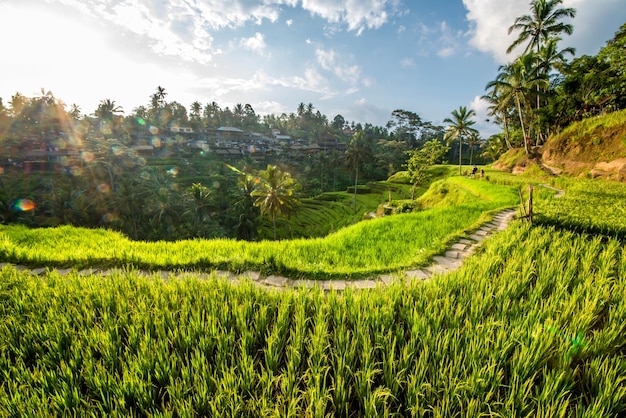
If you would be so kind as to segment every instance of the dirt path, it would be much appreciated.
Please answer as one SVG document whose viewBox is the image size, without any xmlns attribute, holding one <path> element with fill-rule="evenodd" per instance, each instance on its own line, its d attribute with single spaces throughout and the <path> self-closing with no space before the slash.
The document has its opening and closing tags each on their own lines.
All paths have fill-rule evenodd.
<svg viewBox="0 0 626 418">
<path fill-rule="evenodd" d="M 430 265 L 422 268 L 378 276 L 370 278 L 354 280 L 317 280 L 295 279 L 274 275 L 264 276 L 257 272 L 248 271 L 241 274 L 236 274 L 226 271 L 214 271 L 218 276 L 235 283 L 245 280 L 250 280 L 257 285 L 268 288 L 308 288 L 319 287 L 325 290 L 333 290 L 341 291 L 348 287 L 359 289 L 373 289 L 380 285 L 386 285 L 403 277 L 408 280 L 413 279 L 425 280 L 436 274 L 440 274 L 450 272 L 460 268 L 465 258 L 471 255 L 480 244 L 491 235 L 506 228 L 517 212 L 517 209 L 508 209 L 496 214 L 491 222 L 485 223 L 478 229 L 449 246 L 443 254 L 434 256 Z M 170 278 L 191 273 L 187 272 L 161 271 L 155 272 L 139 271 L 141 275 L 152 276 L 157 275 L 163 278 Z M 92 274 L 105 276 L 122 270 L 118 269 L 94 269 L 79 270 L 78 275 L 87 275 Z M 20 265 L 14 265 L 16 269 L 24 271 L 28 270 L 33 274 L 40 275 L 45 273 L 48 269 L 44 267 L 31 269 Z M 76 270 L 74 269 L 54 269 L 57 273 L 64 275 Z M 199 277 L 209 277 L 210 273 L 194 272 Z M 0 263 L 1 268 L 9 263 Z"/>
</svg>

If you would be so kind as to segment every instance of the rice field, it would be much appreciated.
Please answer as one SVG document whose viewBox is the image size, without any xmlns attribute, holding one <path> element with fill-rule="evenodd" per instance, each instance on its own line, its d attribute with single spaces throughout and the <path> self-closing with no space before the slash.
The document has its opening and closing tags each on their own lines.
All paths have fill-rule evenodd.
<svg viewBox="0 0 626 418">
<path fill-rule="evenodd" d="M 353 278 L 410 268 L 424 264 L 434 255 L 442 251 L 450 241 L 464 231 L 487 219 L 487 212 L 515 205 L 516 193 L 512 187 L 486 184 L 479 185 L 473 180 L 452 178 L 444 183 L 451 194 L 462 194 L 467 197 L 464 204 L 447 205 L 413 213 L 381 218 L 359 223 L 342 229 L 323 238 L 301 239 L 278 241 L 246 242 L 227 239 L 203 240 L 186 240 L 175 242 L 135 242 L 113 231 L 84 229 L 66 226 L 42 229 L 30 229 L 20 225 L 0 227 L 0 259 L 33 266 L 68 267 L 86 268 L 91 267 L 131 266 L 144 269 L 193 269 L 207 271 L 217 269 L 238 272 L 252 270 L 270 274 L 286 275 L 293 278 Z"/>
<path fill-rule="evenodd" d="M 202 280 L 190 273 L 175 281 L 138 275 L 133 261 L 126 270 L 106 277 L 51 272 L 38 276 L 6 266 L 0 272 L 0 416 L 125 416 L 183 417 L 200 416 L 295 417 L 408 417 L 618 417 L 626 415 L 626 251 L 619 228 L 607 228 L 601 222 L 617 207 L 608 196 L 624 201 L 624 186 L 609 183 L 604 190 L 595 183 L 571 181 L 564 198 L 552 199 L 549 189 L 539 194 L 537 205 L 550 222 L 513 222 L 508 229 L 491 237 L 455 272 L 426 281 L 400 282 L 373 290 L 322 293 L 321 289 L 269 291 L 245 282 L 235 285 L 216 277 Z M 38 237 L 25 231 L 2 228 L 0 247 L 17 258 L 67 263 L 108 260 L 92 254 L 64 253 L 54 243 L 67 235 L 66 245 L 80 247 L 85 240 L 117 260 L 140 260 L 150 266 L 150 251 L 165 256 L 176 248 L 124 249 L 115 246 L 124 238 L 107 231 L 44 230 L 61 234 Z M 368 222 L 351 232 L 374 245 L 391 225 Z M 483 183 L 457 191 L 447 183 L 447 193 L 476 195 L 475 206 L 496 204 L 494 195 L 485 194 Z M 607 202 L 587 218 L 587 203 L 578 199 L 560 200 L 575 194 L 598 191 Z M 326 248 L 334 245 L 332 234 Z M 558 210 L 562 200 L 567 210 Z M 435 208 L 440 217 L 445 208 Z"/>
</svg>

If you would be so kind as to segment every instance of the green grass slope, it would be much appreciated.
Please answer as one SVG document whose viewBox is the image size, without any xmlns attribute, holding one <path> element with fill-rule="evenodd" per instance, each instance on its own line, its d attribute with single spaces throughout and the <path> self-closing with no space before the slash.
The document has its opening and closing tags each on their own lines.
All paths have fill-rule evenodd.
<svg viewBox="0 0 626 418">
<path fill-rule="evenodd" d="M 246 416 L 299 417 L 303 416 L 562 417 L 617 417 L 626 415 L 626 251 L 622 241 L 610 234 L 595 236 L 573 230 L 569 224 L 530 226 L 520 220 L 490 239 L 457 272 L 425 282 L 397 283 L 385 289 L 324 294 L 318 290 L 265 291 L 246 283 L 234 286 L 221 279 L 198 280 L 192 276 L 170 281 L 138 276 L 131 271 L 107 277 L 47 274 L 38 277 L 6 266 L 0 273 L 0 416 Z M 582 191 L 597 187 L 596 183 L 575 183 Z M 626 199 L 626 187 L 617 184 L 615 192 Z M 585 212 L 583 202 L 567 211 Z M 606 211 L 601 205 L 591 223 Z"/>
<path fill-rule="evenodd" d="M 549 174 L 593 178 L 597 177 L 611 180 L 626 181 L 626 109 L 604 115 L 595 116 L 572 124 L 557 134 L 550 136 L 543 146 L 533 151 L 538 154 L 529 156 L 521 149 L 514 149 L 502 155 L 497 162 L 493 164 L 494 168 L 511 172 L 518 174 L 529 170 L 532 176 L 539 175 L 542 169 Z"/>
<path fill-rule="evenodd" d="M 463 201 L 456 199 L 454 204 L 444 204 L 424 211 L 381 218 L 359 223 L 339 230 L 323 238 L 280 241 L 245 242 L 226 239 L 210 240 L 187 240 L 176 242 L 134 242 L 117 233 L 103 230 L 90 230 L 66 226 L 46 229 L 31 229 L 21 226 L 0 226 L 0 259 L 34 266 L 81 267 L 102 267 L 131 265 L 138 268 L 155 269 L 222 269 L 238 272 L 248 270 L 260 271 L 264 273 L 323 279 L 334 278 L 350 278 L 405 269 L 426 263 L 432 255 L 442 251 L 448 243 L 461 232 L 472 227 L 490 211 L 515 205 L 517 196 L 514 188 L 471 179 L 451 177 L 443 182 L 453 194 L 464 195 Z"/>
</svg>

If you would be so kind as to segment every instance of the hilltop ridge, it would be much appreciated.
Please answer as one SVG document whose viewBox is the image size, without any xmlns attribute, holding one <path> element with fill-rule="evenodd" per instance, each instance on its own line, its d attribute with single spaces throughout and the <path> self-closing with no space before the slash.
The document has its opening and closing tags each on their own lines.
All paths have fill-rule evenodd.
<svg viewBox="0 0 626 418">
<path fill-rule="evenodd" d="M 526 155 L 522 149 L 513 149 L 506 153 L 494 164 L 494 168 L 500 169 L 516 173 L 524 172 L 534 166 L 538 166 L 550 174 L 594 178 L 603 178 L 622 182 L 626 182 L 626 109 L 612 113 L 591 117 L 572 124 L 558 133 L 550 136 L 544 145 L 533 149 L 532 155 Z"/>
</svg>

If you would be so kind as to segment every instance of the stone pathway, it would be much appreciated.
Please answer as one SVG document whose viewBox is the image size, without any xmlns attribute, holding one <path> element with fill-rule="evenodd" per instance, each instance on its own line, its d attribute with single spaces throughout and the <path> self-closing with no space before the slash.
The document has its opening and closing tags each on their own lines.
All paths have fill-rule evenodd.
<svg viewBox="0 0 626 418">
<path fill-rule="evenodd" d="M 564 196 L 565 192 L 565 191 L 549 185 L 547 184 L 540 184 L 540 186 L 554 191 L 556 192 L 554 197 L 557 198 Z"/>
<path fill-rule="evenodd" d="M 493 234 L 506 228 L 511 220 L 515 217 L 517 209 L 509 209 L 496 214 L 491 222 L 486 223 L 476 230 L 451 245 L 443 254 L 434 256 L 430 265 L 422 268 L 378 276 L 370 278 L 354 280 L 321 280 L 293 279 L 276 275 L 264 276 L 257 272 L 248 271 L 238 275 L 227 271 L 216 271 L 217 276 L 224 278 L 234 283 L 244 280 L 250 280 L 257 285 L 267 288 L 283 289 L 288 288 L 309 288 L 318 287 L 326 291 L 334 290 L 340 291 L 349 287 L 356 289 L 373 289 L 380 285 L 387 285 L 399 279 L 411 280 L 415 279 L 425 280 L 437 274 L 444 274 L 460 268 L 464 259 L 474 253 L 475 249 L 486 239 Z M 158 272 L 138 271 L 140 275 L 153 276 L 157 275 L 165 279 L 184 275 L 193 274 L 199 277 L 209 278 L 211 273 L 191 272 L 157 271 Z M 77 271 L 79 275 L 85 275 L 94 274 L 104 276 L 121 271 L 121 269 L 101 269 L 94 268 Z M 43 267 L 30 269 L 31 274 L 41 275 L 49 270 Z M 64 275 L 76 270 L 75 269 L 53 269 L 59 274 Z M 26 266 L 14 265 L 17 270 L 28 270 Z M 9 263 L 0 263 L 0 269 L 8 264 Z"/>
</svg>

